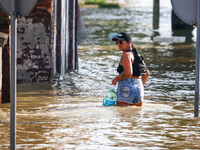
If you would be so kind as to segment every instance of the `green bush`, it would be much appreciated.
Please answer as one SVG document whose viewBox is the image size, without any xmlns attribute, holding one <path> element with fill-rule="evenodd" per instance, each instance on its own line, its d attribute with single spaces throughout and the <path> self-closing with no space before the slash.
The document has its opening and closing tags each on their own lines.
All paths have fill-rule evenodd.
<svg viewBox="0 0 200 150">
<path fill-rule="evenodd" d="M 117 4 L 111 3 L 106 4 L 108 3 L 101 3 L 100 2 L 99 7 L 108 8 L 118 8 L 121 7 Z"/>
<path fill-rule="evenodd" d="M 96 4 L 105 3 L 105 0 L 85 0 L 85 4 Z"/>
</svg>

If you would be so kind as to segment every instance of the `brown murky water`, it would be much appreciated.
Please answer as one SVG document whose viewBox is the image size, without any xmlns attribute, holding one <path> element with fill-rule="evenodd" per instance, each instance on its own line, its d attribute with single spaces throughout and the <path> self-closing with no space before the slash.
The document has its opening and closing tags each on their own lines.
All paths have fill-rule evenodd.
<svg viewBox="0 0 200 150">
<path fill-rule="evenodd" d="M 73 90 L 68 88 L 67 83 L 61 82 L 63 83 L 44 83 L 22 84 L 18 86 L 17 107 L 17 149 L 45 149 L 49 148 L 54 149 L 151 149 L 199 149 L 200 143 L 200 120 L 193 117 L 193 102 L 185 101 L 172 101 L 148 100 L 147 97 L 143 108 L 133 107 L 102 107 L 102 97 L 95 94 L 91 96 L 84 93 L 76 93 L 77 88 L 75 85 Z M 4 104 L 0 111 L 1 123 L 0 121 L 1 133 L 1 149 L 9 149 L 9 104 Z"/>
<path fill-rule="evenodd" d="M 55 81 L 43 83 L 30 83 L 18 84 L 17 101 L 17 149 L 69 149 L 84 150 L 88 149 L 95 150 L 109 149 L 107 150 L 158 149 L 200 149 L 200 119 L 194 117 L 194 100 L 195 56 L 195 42 L 181 44 L 163 43 L 153 43 L 152 38 L 156 32 L 163 36 L 168 36 L 172 33 L 170 25 L 170 16 L 171 8 L 164 5 L 161 10 L 161 26 L 158 32 L 151 29 L 152 6 L 145 3 L 145 7 L 136 0 L 137 7 L 127 7 L 116 9 L 81 8 L 89 38 L 79 45 L 79 60 L 80 68 L 78 73 L 69 73 L 63 76 L 64 81 Z M 116 69 L 121 53 L 108 37 L 109 33 L 120 32 L 122 29 L 132 34 L 134 44 L 143 55 L 151 73 L 150 77 L 145 86 L 145 102 L 143 108 L 133 107 L 102 107 L 103 96 L 108 89 L 112 88 L 117 89 L 111 83 L 112 78 L 117 74 Z M 7 150 L 10 146 L 9 138 L 10 122 L 10 104 L 4 104 L 0 110 L 0 150 Z M 194 29 L 192 33 L 191 41 L 195 41 Z"/>
</svg>

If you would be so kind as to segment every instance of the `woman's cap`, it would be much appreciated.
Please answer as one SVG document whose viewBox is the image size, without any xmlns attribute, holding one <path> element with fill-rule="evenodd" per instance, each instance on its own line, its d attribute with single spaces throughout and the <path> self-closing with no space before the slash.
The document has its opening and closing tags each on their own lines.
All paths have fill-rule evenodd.
<svg viewBox="0 0 200 150">
<path fill-rule="evenodd" d="M 120 33 L 113 38 L 112 41 L 122 40 L 127 41 L 131 41 L 131 36 L 129 34 L 122 32 Z"/>
</svg>

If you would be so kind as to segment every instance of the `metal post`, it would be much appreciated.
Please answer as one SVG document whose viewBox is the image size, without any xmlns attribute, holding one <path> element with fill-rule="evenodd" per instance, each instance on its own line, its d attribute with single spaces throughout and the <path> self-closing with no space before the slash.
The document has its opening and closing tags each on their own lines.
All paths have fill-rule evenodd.
<svg viewBox="0 0 200 150">
<path fill-rule="evenodd" d="M 76 35 L 75 34 L 76 24 L 75 26 L 76 22 L 76 0 L 73 0 L 73 43 L 72 41 L 73 46 L 72 44 L 73 50 L 73 71 L 75 68 L 75 48 L 76 40 L 75 42 L 76 37 L 75 39 Z"/>
<path fill-rule="evenodd" d="M 16 2 L 17 1 L 13 0 L 11 2 L 11 21 L 11 94 L 10 111 L 10 148 L 11 150 L 15 150 L 16 148 L 16 42 L 17 38 L 16 33 L 17 30 L 16 29 L 17 22 L 16 21 Z"/>
<path fill-rule="evenodd" d="M 153 29 L 158 29 L 159 27 L 159 1 L 161 0 L 154 0 L 153 3 Z"/>
<path fill-rule="evenodd" d="M 69 0 L 67 0 L 66 5 L 67 8 L 66 13 L 66 49 L 65 54 L 66 52 L 65 59 L 65 71 L 66 73 L 68 69 L 69 57 L 69 34 L 70 36 L 69 29 Z"/>
<path fill-rule="evenodd" d="M 79 70 L 78 57 L 78 37 L 77 39 L 78 35 L 78 12 L 79 8 L 78 4 L 78 0 L 75 0 L 75 70 L 79 71 L 77 70 Z"/>
<path fill-rule="evenodd" d="M 66 34 L 66 17 L 65 13 L 66 9 L 66 0 L 62 0 L 61 3 L 61 15 L 62 17 L 61 21 L 62 19 L 61 24 L 61 74 L 63 75 L 65 72 L 65 56 L 66 42 L 65 38 Z"/>
<path fill-rule="evenodd" d="M 10 122 L 10 136 L 11 146 L 11 150 L 15 150 L 16 140 L 16 36 L 17 38 L 16 33 L 16 16 L 13 12 L 11 15 L 11 105 Z"/>
<path fill-rule="evenodd" d="M 73 70 L 74 68 L 74 53 L 73 40 L 74 36 L 73 31 L 73 21 L 74 17 L 73 19 L 74 7 L 74 0 L 69 0 L 69 26 L 68 30 L 69 38 L 69 44 L 68 42 L 69 46 L 68 61 L 68 70 Z"/>
<path fill-rule="evenodd" d="M 17 38 L 16 33 L 16 17 L 14 13 L 12 13 L 11 16 L 11 97 L 10 118 L 10 138 L 11 150 L 15 150 L 16 140 L 16 36 Z"/>
<path fill-rule="evenodd" d="M 54 65 L 53 70 L 54 68 L 53 74 L 57 73 L 57 65 L 56 67 L 57 61 L 57 53 L 56 55 L 57 51 L 56 53 L 57 43 L 57 0 L 55 0 L 54 3 L 54 43 L 53 56 L 54 56 L 53 61 L 54 59 Z"/>
<path fill-rule="evenodd" d="M 196 48 L 197 46 L 196 51 L 196 67 L 195 82 L 195 109 L 194 116 L 197 117 L 199 116 L 199 78 L 200 72 L 199 68 L 200 62 L 200 0 L 198 0 L 197 3 L 197 37 Z"/>
</svg>

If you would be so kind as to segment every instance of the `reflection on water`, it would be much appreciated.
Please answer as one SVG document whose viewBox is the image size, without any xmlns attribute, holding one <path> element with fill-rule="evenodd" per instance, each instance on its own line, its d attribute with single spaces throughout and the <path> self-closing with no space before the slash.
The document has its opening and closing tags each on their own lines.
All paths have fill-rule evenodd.
<svg viewBox="0 0 200 150">
<path fill-rule="evenodd" d="M 149 4 L 146 8 L 139 7 L 114 9 L 80 8 L 86 24 L 86 28 L 89 34 L 89 40 L 83 42 L 79 47 L 79 59 L 80 69 L 78 73 L 69 73 L 64 76 L 64 81 L 60 82 L 34 83 L 26 83 L 18 85 L 17 101 L 17 149 L 79 149 L 83 150 L 88 149 L 92 150 L 97 149 L 129 150 L 136 149 L 199 149 L 200 145 L 200 119 L 194 119 L 194 104 L 195 48 L 194 43 L 188 44 L 174 44 L 166 43 L 154 44 L 151 37 L 154 33 L 151 28 L 151 8 Z M 103 96 L 109 88 L 117 89 L 111 83 L 112 78 L 117 74 L 116 69 L 121 53 L 108 37 L 108 33 L 115 33 L 122 30 L 131 33 L 135 45 L 145 58 L 146 63 L 151 73 L 150 77 L 145 86 L 145 102 L 143 108 L 133 107 L 102 107 Z M 10 104 L 4 104 L 0 111 L 0 149 L 5 150 L 9 149 L 9 126 Z M 168 36 L 172 34 L 169 21 L 171 8 L 163 7 L 161 14 L 165 26 L 158 31 L 160 35 Z"/>
</svg>

